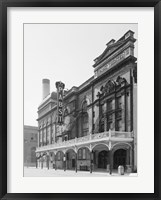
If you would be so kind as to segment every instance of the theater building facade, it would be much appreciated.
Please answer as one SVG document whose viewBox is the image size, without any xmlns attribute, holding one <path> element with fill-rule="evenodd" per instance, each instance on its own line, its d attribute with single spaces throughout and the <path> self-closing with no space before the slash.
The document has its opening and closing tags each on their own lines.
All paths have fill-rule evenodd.
<svg viewBox="0 0 161 200">
<path fill-rule="evenodd" d="M 124 166 L 126 172 L 137 172 L 137 64 L 137 60 L 134 56 L 134 44 L 136 40 L 133 32 L 129 29 L 117 42 L 113 39 L 105 45 L 106 47 L 102 54 L 95 59 L 93 67 L 94 71 L 94 75 L 78 87 L 74 86 L 68 91 L 64 90 L 65 83 L 59 82 L 56 83 L 57 92 L 50 92 L 50 81 L 47 79 L 43 79 L 43 99 L 38 108 L 38 125 L 39 129 L 38 140 L 38 146 L 36 150 L 38 167 L 42 168 L 45 167 L 53 169 L 74 170 L 88 170 L 89 172 L 98 171 L 105 171 L 111 173 L 116 170 L 120 165 Z"/>
</svg>

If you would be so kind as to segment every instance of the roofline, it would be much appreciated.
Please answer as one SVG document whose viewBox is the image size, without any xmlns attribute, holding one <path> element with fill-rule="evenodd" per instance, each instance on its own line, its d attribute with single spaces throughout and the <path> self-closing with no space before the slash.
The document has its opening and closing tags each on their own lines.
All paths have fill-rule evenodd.
<svg viewBox="0 0 161 200">
<path fill-rule="evenodd" d="M 93 79 L 90 83 L 80 90 L 75 93 L 78 94 L 82 92 L 83 90 L 87 90 L 86 89 L 91 87 L 91 86 L 96 84 L 100 79 L 105 77 L 106 75 L 107 77 L 107 74 L 114 70 L 116 68 L 120 65 L 122 65 L 125 61 L 125 63 L 131 60 L 134 62 L 138 61 L 137 60 L 137 58 L 133 56 L 129 55 L 131 56 L 129 56 L 120 62 L 118 63 L 110 69 L 105 72 L 96 78 Z"/>
<path fill-rule="evenodd" d="M 120 65 L 120 66 L 123 65 L 124 61 L 125 63 L 131 60 L 134 62 L 138 61 L 137 60 L 137 58 L 133 56 L 130 55 L 119 63 L 114 66 L 110 69 L 108 70 L 104 73 L 99 76 L 91 81 L 92 82 L 87 83 L 89 84 L 87 85 L 81 89 L 75 92 L 75 94 L 79 94 L 84 90 L 89 90 L 87 89 L 93 86 L 98 83 L 100 79 L 105 77 L 106 75 L 107 77 L 107 74 L 112 72 L 114 70 Z M 45 114 L 35 120 L 39 121 L 40 120 L 45 116 L 49 114 L 54 110 L 57 109 L 57 105 L 55 105 L 51 110 L 45 113 Z M 70 95 L 69 96 L 65 96 L 64 99 L 67 98 L 68 98 L 74 93 L 72 92 L 68 94 Z M 89 78 L 88 80 L 90 80 Z"/>
<path fill-rule="evenodd" d="M 64 96 L 64 99 L 65 99 L 71 96 L 71 94 L 75 93 L 76 94 L 79 93 L 80 90 L 82 90 L 85 87 L 92 82 L 91 81 L 93 81 L 94 78 L 94 76 L 92 76 L 84 82 L 81 85 L 77 87 L 76 86 L 74 86 L 68 91 L 68 93 L 66 94 L 66 96 Z M 72 91 L 73 87 L 76 87 L 77 91 Z M 84 84 L 85 86 L 83 87 Z M 86 86 L 85 84 L 87 84 Z M 82 89 L 81 87 L 83 87 Z M 89 83 L 88 83 L 89 82 Z M 81 89 L 80 88 L 81 88 Z"/>
<path fill-rule="evenodd" d="M 54 110 L 57 109 L 57 105 L 55 105 L 52 109 L 42 115 L 42 116 L 37 118 L 36 121 L 38 121 L 44 117 L 45 116 L 49 114 Z"/>
<path fill-rule="evenodd" d="M 113 44 L 111 44 L 111 45 L 106 47 L 104 51 L 101 53 L 103 54 L 101 54 L 93 60 L 95 61 L 96 60 L 104 54 L 107 50 L 108 48 L 109 50 L 109 47 L 115 46 L 115 43 L 116 45 L 119 41 L 121 43 L 121 40 L 124 36 L 125 38 L 125 36 L 128 32 L 132 32 L 130 33 L 134 34 L 134 32 L 130 30 L 128 30 L 122 37 Z M 123 41 L 122 40 L 122 44 L 113 51 L 111 53 L 110 52 L 108 56 L 112 55 L 112 54 L 118 50 L 118 48 L 119 48 L 131 39 L 133 39 L 134 43 L 136 40 L 137 39 L 129 37 L 127 38 Z M 98 62 L 99 63 L 95 62 L 93 65 L 94 68 L 104 60 L 106 59 L 107 57 L 103 59 L 103 60 Z M 108 41 L 107 45 L 109 43 Z"/>
</svg>

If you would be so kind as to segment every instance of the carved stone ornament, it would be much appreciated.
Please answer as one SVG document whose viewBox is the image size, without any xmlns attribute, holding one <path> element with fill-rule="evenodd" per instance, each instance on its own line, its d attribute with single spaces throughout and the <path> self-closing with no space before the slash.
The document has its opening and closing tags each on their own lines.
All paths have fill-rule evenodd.
<svg viewBox="0 0 161 200">
<path fill-rule="evenodd" d="M 101 93 L 99 91 L 96 96 L 99 98 L 101 97 Z M 103 86 L 102 85 L 102 87 L 103 87 Z"/>
<path fill-rule="evenodd" d="M 116 85 L 114 81 L 109 80 L 105 85 L 106 86 L 102 86 L 100 90 L 101 91 L 101 95 L 106 95 L 114 91 L 115 91 L 115 85 Z"/>
<path fill-rule="evenodd" d="M 116 80 L 116 82 L 117 86 L 121 87 L 125 86 L 127 82 L 126 79 L 119 76 L 118 76 Z"/>
<path fill-rule="evenodd" d="M 101 86 L 100 90 L 101 91 L 97 93 L 97 97 L 100 98 L 103 96 L 105 96 L 115 91 L 115 89 L 125 86 L 127 83 L 126 79 L 119 76 L 118 76 L 116 80 L 116 82 L 112 80 L 110 80 L 104 85 L 106 86 Z"/>
<path fill-rule="evenodd" d="M 56 88 L 61 87 L 63 90 L 65 86 L 65 84 L 60 81 L 59 81 L 55 83 L 56 87 Z"/>
</svg>

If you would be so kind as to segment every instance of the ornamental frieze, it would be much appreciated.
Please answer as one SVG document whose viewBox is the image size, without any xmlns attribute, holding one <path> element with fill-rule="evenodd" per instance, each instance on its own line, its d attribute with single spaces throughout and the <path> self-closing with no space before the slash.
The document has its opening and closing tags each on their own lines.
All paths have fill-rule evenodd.
<svg viewBox="0 0 161 200">
<path fill-rule="evenodd" d="M 97 93 L 97 97 L 100 98 L 109 94 L 116 91 L 116 90 L 121 88 L 122 87 L 126 86 L 127 84 L 127 82 L 125 78 L 118 76 L 116 80 L 117 81 L 110 80 L 103 86 L 101 86 L 100 90 L 101 91 Z"/>
</svg>

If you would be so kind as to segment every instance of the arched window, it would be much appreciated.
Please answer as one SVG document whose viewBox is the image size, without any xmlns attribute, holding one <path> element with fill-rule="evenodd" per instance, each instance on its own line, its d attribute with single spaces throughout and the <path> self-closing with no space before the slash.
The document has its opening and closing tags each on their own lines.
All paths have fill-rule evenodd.
<svg viewBox="0 0 161 200">
<path fill-rule="evenodd" d="M 82 136 L 86 136 L 88 134 L 89 128 L 89 119 L 87 111 L 87 102 L 85 101 L 82 106 Z"/>
<path fill-rule="evenodd" d="M 82 120 L 82 135 L 85 136 L 88 134 L 89 127 L 89 123 L 87 122 L 89 121 L 88 118 L 88 113 L 83 113 Z"/>
<path fill-rule="evenodd" d="M 42 141 L 43 141 L 42 130 L 41 128 L 40 133 L 40 144 L 39 145 L 40 147 L 43 146 Z"/>
<path fill-rule="evenodd" d="M 100 105 L 100 110 L 101 108 L 100 113 L 101 113 L 100 118 L 100 125 L 99 123 L 100 127 L 100 132 L 104 132 L 104 118 L 105 108 L 105 104 L 101 104 L 103 105 Z"/>
<path fill-rule="evenodd" d="M 104 116 L 103 116 L 100 121 L 100 132 L 104 132 Z"/>
<path fill-rule="evenodd" d="M 82 105 L 82 112 L 87 112 L 87 101 L 84 101 Z"/>
</svg>

